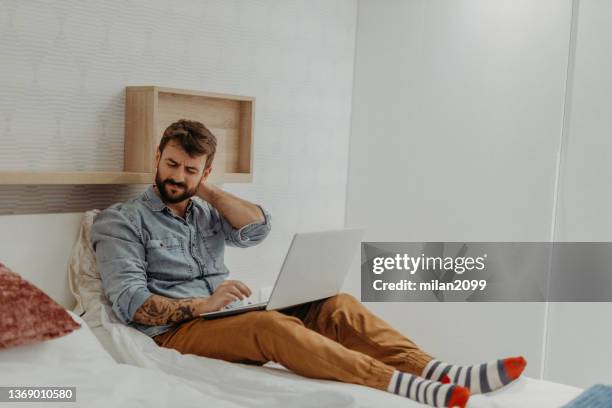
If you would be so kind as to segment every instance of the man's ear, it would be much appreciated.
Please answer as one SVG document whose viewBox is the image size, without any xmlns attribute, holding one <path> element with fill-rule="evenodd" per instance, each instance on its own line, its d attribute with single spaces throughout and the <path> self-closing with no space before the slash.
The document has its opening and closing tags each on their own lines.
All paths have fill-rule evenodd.
<svg viewBox="0 0 612 408">
<path fill-rule="evenodd" d="M 159 150 L 159 148 L 157 148 L 155 157 L 154 162 L 154 167 L 158 167 L 161 156 L 161 154 Z"/>
<path fill-rule="evenodd" d="M 204 170 L 202 177 L 202 178 L 205 182 L 211 172 L 212 170 L 212 165 L 210 166 Z"/>
</svg>

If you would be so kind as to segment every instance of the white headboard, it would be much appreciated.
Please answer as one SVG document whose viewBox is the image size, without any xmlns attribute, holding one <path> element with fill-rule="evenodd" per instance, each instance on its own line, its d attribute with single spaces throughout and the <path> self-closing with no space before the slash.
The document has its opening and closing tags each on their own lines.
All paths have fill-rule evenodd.
<svg viewBox="0 0 612 408">
<path fill-rule="evenodd" d="M 67 268 L 73 245 L 77 238 L 83 213 L 60 213 L 52 214 L 0 215 L 0 261 L 14 271 L 40 288 L 65 308 L 72 309 L 75 304 L 75 300 L 69 290 Z"/>
</svg>

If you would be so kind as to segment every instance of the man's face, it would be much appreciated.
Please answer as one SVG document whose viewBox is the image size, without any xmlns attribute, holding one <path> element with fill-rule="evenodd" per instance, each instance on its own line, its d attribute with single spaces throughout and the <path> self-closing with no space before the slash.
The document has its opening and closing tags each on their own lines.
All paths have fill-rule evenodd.
<svg viewBox="0 0 612 408">
<path fill-rule="evenodd" d="M 197 193 L 199 185 L 203 178 L 208 176 L 212 168 L 210 167 L 204 171 L 207 155 L 198 156 L 194 158 L 190 157 L 182 148 L 179 144 L 171 141 L 166 145 L 162 155 L 158 150 L 156 156 L 156 162 L 157 170 L 155 179 L 155 183 L 162 199 L 165 203 L 176 204 L 188 199 Z"/>
</svg>

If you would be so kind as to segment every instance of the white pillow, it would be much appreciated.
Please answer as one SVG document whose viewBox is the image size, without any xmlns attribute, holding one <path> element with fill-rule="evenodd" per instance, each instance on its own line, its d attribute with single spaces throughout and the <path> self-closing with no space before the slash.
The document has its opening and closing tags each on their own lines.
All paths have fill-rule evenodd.
<svg viewBox="0 0 612 408">
<path fill-rule="evenodd" d="M 102 309 L 106 310 L 109 316 L 105 316 L 106 320 L 116 323 L 120 323 L 112 311 L 110 302 L 104 294 L 101 279 L 96 267 L 96 256 L 91 243 L 91 230 L 94 218 L 101 210 L 95 209 L 86 212 L 83 217 L 77 240 L 73 247 L 68 268 L 69 282 L 70 289 L 77 302 L 73 312 L 80 314 L 99 342 L 115 361 L 125 363 L 124 353 L 117 349 L 110 333 L 103 325 Z"/>
<path fill-rule="evenodd" d="M 80 315 L 91 329 L 102 326 L 100 315 L 101 306 L 104 304 L 110 305 L 110 303 L 104 294 L 101 279 L 96 267 L 96 260 L 95 253 L 91 244 L 91 229 L 95 216 L 101 211 L 97 209 L 86 211 L 84 215 L 77 240 L 73 247 L 68 268 L 69 284 L 70 289 L 77 302 L 74 311 L 76 314 Z"/>
</svg>

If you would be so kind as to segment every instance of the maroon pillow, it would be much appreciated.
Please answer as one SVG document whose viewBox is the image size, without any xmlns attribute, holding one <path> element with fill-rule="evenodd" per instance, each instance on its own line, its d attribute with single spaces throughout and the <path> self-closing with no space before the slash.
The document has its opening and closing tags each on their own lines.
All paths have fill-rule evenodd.
<svg viewBox="0 0 612 408">
<path fill-rule="evenodd" d="M 65 309 L 54 301 L 46 294 L 1 263 L 0 264 L 0 349 L 21 345 L 36 343 L 55 338 L 65 335 L 80 327 L 79 323 L 75 322 Z"/>
</svg>

